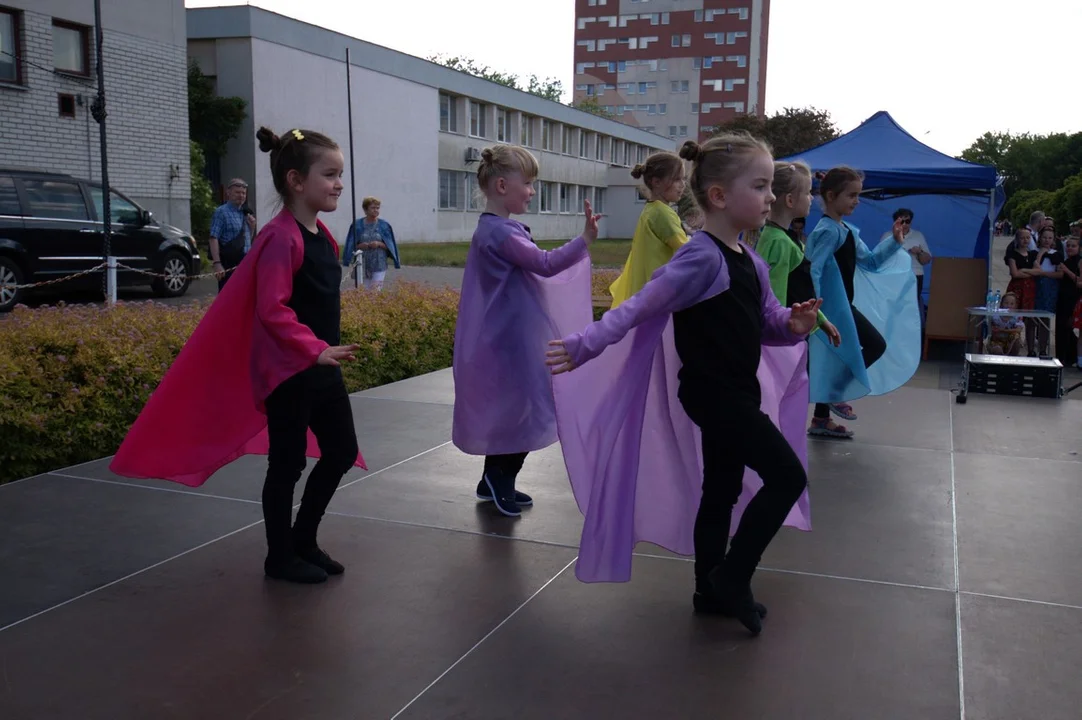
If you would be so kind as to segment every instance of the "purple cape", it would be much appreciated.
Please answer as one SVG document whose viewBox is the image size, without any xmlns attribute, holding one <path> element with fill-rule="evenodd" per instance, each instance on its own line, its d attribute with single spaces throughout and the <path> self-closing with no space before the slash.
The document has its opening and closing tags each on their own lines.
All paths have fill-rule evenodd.
<svg viewBox="0 0 1082 720">
<path fill-rule="evenodd" d="M 453 444 L 467 454 L 488 455 L 536 451 L 557 442 L 556 420 L 551 375 L 544 361 L 549 340 L 588 323 L 592 317 L 590 300 L 591 268 L 586 242 L 580 237 L 549 253 L 538 248 L 531 239 L 528 227 L 516 221 L 486 213 L 480 217 L 466 261 L 456 329 L 453 360 L 454 389 Z M 583 302 L 571 288 L 584 288 L 587 295 Z"/>
<path fill-rule="evenodd" d="M 701 433 L 682 408 L 677 396 L 680 361 L 675 349 L 671 315 L 728 290 L 730 277 L 721 252 L 707 233 L 699 232 L 660 269 L 640 292 L 582 332 L 563 338 L 577 369 L 556 377 L 553 384 L 560 440 L 574 495 L 585 520 L 575 575 L 583 582 L 623 582 L 629 580 L 635 543 L 647 541 L 684 556 L 694 553 L 693 528 L 701 495 L 702 473 Z M 779 305 L 772 292 L 766 263 L 744 244 L 756 267 L 762 289 L 763 341 L 765 347 L 757 375 L 763 390 L 763 410 L 777 423 L 806 466 L 805 426 L 807 407 L 807 376 L 802 370 L 808 345 L 787 329 L 790 310 Z M 733 529 L 762 481 L 748 471 L 733 517 Z M 809 502 L 805 492 L 784 523 L 805 530 L 810 530 Z"/>
</svg>

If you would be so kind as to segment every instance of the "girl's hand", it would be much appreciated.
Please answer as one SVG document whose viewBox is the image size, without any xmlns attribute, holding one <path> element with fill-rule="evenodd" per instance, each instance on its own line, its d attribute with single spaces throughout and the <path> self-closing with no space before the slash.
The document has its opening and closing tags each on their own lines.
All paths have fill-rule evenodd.
<svg viewBox="0 0 1082 720">
<path fill-rule="evenodd" d="M 592 211 L 592 206 L 589 200 L 584 200 L 585 226 L 582 235 L 588 245 L 597 239 L 598 233 L 598 221 L 605 216 L 601 214 L 594 215 Z"/>
<path fill-rule="evenodd" d="M 892 234 L 894 239 L 898 244 L 902 244 L 904 241 L 904 225 L 901 219 L 894 221 L 892 229 Z"/>
<path fill-rule="evenodd" d="M 360 345 L 350 345 L 346 346 L 331 346 L 326 348 L 319 356 L 316 363 L 320 365 L 339 366 L 341 360 L 350 361 L 355 360 L 354 352 L 359 349 Z"/>
<path fill-rule="evenodd" d="M 549 342 L 549 347 L 555 348 L 546 352 L 546 364 L 550 369 L 551 375 L 556 375 L 571 371 L 577 367 L 573 361 L 562 340 L 554 340 Z"/>
<path fill-rule="evenodd" d="M 820 298 L 809 301 L 792 305 L 792 309 L 791 316 L 788 322 L 788 327 L 791 332 L 798 335 L 807 335 L 816 325 L 818 321 L 817 313 L 823 301 Z"/>
<path fill-rule="evenodd" d="M 840 333 L 834 325 L 828 321 L 824 320 L 819 326 L 822 331 L 826 333 L 831 342 L 834 347 L 839 347 L 841 343 Z"/>
</svg>

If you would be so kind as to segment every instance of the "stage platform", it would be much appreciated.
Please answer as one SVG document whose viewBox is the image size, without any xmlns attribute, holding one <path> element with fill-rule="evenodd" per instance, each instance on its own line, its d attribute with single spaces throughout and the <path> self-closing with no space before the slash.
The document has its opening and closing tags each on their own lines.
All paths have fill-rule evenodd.
<svg viewBox="0 0 1082 720">
<path fill-rule="evenodd" d="M 264 580 L 260 490 L 266 459 L 245 457 L 195 491 L 165 482 L 132 482 L 111 475 L 103 460 L 0 486 L 0 717 L 4 720 L 299 720 L 392 719 L 561 720 L 707 718 L 802 720 L 1078 719 L 1082 696 L 1078 675 L 1082 630 L 1082 466 L 1079 455 L 1082 402 L 973 394 L 960 406 L 948 390 L 961 368 L 924 365 L 910 385 L 886 397 L 857 400 L 856 439 L 810 441 L 812 533 L 783 529 L 763 560 L 754 590 L 770 611 L 762 636 L 753 640 L 736 622 L 691 614 L 692 564 L 652 546 L 641 545 L 630 584 L 582 585 L 573 575 L 581 522 L 557 447 L 529 457 L 519 483 L 537 502 L 514 521 L 473 499 L 481 464 L 450 446 L 453 384 L 448 370 L 354 396 L 359 441 L 372 470 L 350 472 L 331 507 L 321 541 L 348 571 L 323 586 L 300 587 Z"/>
</svg>

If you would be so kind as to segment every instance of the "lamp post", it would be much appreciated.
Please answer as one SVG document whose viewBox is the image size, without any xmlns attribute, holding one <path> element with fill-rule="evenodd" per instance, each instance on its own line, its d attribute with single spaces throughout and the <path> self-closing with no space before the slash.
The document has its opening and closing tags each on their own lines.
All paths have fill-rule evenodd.
<svg viewBox="0 0 1082 720">
<path fill-rule="evenodd" d="M 103 283 L 107 304 L 113 306 L 116 302 L 116 258 L 112 255 L 111 240 L 111 225 L 110 188 L 108 172 L 106 125 L 105 121 L 107 117 L 102 56 L 103 34 L 101 14 L 101 0 L 94 0 L 95 24 L 95 35 L 97 94 L 91 105 L 91 114 L 99 126 L 102 197 L 103 254 L 106 264 L 106 271 Z"/>
</svg>

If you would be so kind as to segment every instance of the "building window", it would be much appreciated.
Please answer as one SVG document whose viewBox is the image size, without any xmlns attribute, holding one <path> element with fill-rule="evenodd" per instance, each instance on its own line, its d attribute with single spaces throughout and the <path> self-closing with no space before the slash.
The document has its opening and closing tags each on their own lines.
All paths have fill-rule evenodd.
<svg viewBox="0 0 1082 720">
<path fill-rule="evenodd" d="M 699 111 L 699 103 L 691 103 L 691 113 L 696 115 Z"/>
<path fill-rule="evenodd" d="M 536 148 L 535 127 L 535 118 L 528 115 L 522 115 L 522 144 L 530 148 Z"/>
<path fill-rule="evenodd" d="M 53 44 L 54 66 L 56 70 L 81 75 L 89 75 L 88 27 L 53 20 Z"/>
<path fill-rule="evenodd" d="M 739 16 L 739 20 L 743 21 L 747 21 L 749 17 L 749 9 L 746 7 L 742 7 L 738 8 L 728 8 L 728 14 L 736 14 Z M 721 11 L 714 11 L 717 12 Z"/>
<path fill-rule="evenodd" d="M 566 155 L 572 154 L 572 138 L 573 128 L 566 125 L 561 125 L 561 152 Z"/>
<path fill-rule="evenodd" d="M 510 130 L 510 118 L 507 110 L 503 108 L 498 108 L 496 116 L 497 128 L 497 142 L 509 142 L 511 133 Z"/>
<path fill-rule="evenodd" d="M 600 161 L 604 161 L 604 155 L 605 139 L 600 135 L 595 135 L 595 160 Z"/>
<path fill-rule="evenodd" d="M 559 213 L 568 213 L 572 212 L 572 202 L 574 195 L 574 186 L 562 182 L 559 187 Z"/>
<path fill-rule="evenodd" d="M 19 16 L 15 11 L 0 8 L 0 82 L 13 83 L 21 83 L 21 69 L 19 65 Z"/>
<path fill-rule="evenodd" d="M 693 70 L 700 70 L 702 66 L 702 58 L 698 57 L 693 58 Z"/>
<path fill-rule="evenodd" d="M 74 96 L 70 94 L 58 94 L 58 115 L 61 117 L 74 118 L 76 113 L 75 110 L 76 105 Z"/>
<path fill-rule="evenodd" d="M 463 206 L 463 190 L 462 183 L 463 173 L 450 170 L 439 170 L 439 210 L 461 210 Z"/>
<path fill-rule="evenodd" d="M 541 121 L 541 136 L 542 150 L 550 151 L 553 149 L 552 126 L 550 121 L 543 119 Z"/>
<path fill-rule="evenodd" d="M 537 185 L 541 186 L 537 189 L 537 193 L 540 198 L 540 213 L 550 213 L 554 211 L 553 204 L 552 189 L 553 183 L 539 181 Z"/>
<path fill-rule="evenodd" d="M 703 10 L 694 10 L 694 22 L 703 22 L 704 17 Z"/>
<path fill-rule="evenodd" d="M 580 129 L 579 132 L 579 157 L 584 158 L 588 157 L 588 136 L 586 132 Z"/>
<path fill-rule="evenodd" d="M 681 43 L 683 47 L 691 47 L 691 34 L 683 34 L 681 37 Z"/>
<path fill-rule="evenodd" d="M 441 93 L 439 97 L 440 121 L 440 130 L 447 132 L 457 132 L 457 99 Z"/>
<path fill-rule="evenodd" d="M 605 212 L 606 188 L 597 187 L 594 191 L 594 203 L 593 212 L 596 214 L 601 214 Z"/>
<path fill-rule="evenodd" d="M 688 134 L 688 126 L 684 125 L 683 126 L 679 126 L 679 136 L 682 137 L 686 137 Z"/>
<path fill-rule="evenodd" d="M 486 116 L 488 108 L 486 104 L 480 103 L 476 101 L 470 101 L 470 135 L 474 137 L 482 138 L 486 137 Z"/>
<path fill-rule="evenodd" d="M 661 15 L 661 21 L 664 26 L 670 24 L 670 12 L 662 12 Z"/>
<path fill-rule="evenodd" d="M 673 125 L 674 126 L 669 126 L 669 137 L 674 138 L 677 136 L 677 130 L 678 130 L 677 126 Z"/>
<path fill-rule="evenodd" d="M 465 180 L 466 200 L 466 207 L 472 211 L 480 211 L 484 209 L 486 204 L 486 199 L 479 186 L 476 173 L 467 172 L 462 174 Z"/>
</svg>

